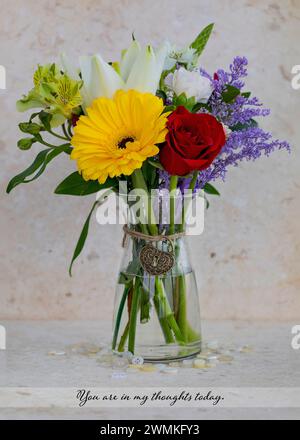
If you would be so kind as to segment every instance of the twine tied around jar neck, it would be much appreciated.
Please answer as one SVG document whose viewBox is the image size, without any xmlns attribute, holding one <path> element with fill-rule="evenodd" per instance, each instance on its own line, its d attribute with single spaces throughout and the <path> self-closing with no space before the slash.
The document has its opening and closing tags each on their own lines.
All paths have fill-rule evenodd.
<svg viewBox="0 0 300 440">
<path fill-rule="evenodd" d="M 150 275 L 163 275 L 170 271 L 175 264 L 175 255 L 173 241 L 174 240 L 185 235 L 185 232 L 180 232 L 168 235 L 163 234 L 155 235 L 150 235 L 130 229 L 127 225 L 123 226 L 124 235 L 122 245 L 124 248 L 126 245 L 126 241 L 128 236 L 150 242 L 144 245 L 140 251 L 139 256 L 140 263 L 144 270 Z M 158 249 L 157 246 L 160 241 L 162 242 L 167 241 L 169 249 L 168 251 Z"/>
<path fill-rule="evenodd" d="M 163 234 L 153 235 L 149 235 L 129 228 L 128 225 L 124 225 L 123 228 L 124 234 L 122 242 L 122 247 L 125 247 L 127 242 L 128 236 L 139 239 L 142 239 L 146 241 L 151 242 L 168 241 L 173 248 L 173 245 L 172 240 L 176 240 L 176 239 L 184 236 L 187 234 L 183 231 L 168 235 Z"/>
</svg>

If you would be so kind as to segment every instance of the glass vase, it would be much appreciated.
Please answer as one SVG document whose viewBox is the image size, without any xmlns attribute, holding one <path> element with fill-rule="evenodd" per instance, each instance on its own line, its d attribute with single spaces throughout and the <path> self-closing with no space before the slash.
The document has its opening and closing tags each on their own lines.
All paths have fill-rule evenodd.
<svg viewBox="0 0 300 440">
<path fill-rule="evenodd" d="M 194 356 L 201 351 L 201 336 L 199 302 L 195 274 L 190 259 L 184 234 L 170 235 L 172 239 L 162 236 L 151 237 L 140 233 L 140 226 L 135 222 L 127 225 L 129 232 L 125 241 L 124 252 L 118 278 L 115 300 L 112 348 L 114 352 L 119 353 L 127 351 L 150 362 L 170 361 Z M 166 224 L 163 230 L 170 231 L 171 226 Z M 137 231 L 137 236 L 133 235 Z"/>
</svg>

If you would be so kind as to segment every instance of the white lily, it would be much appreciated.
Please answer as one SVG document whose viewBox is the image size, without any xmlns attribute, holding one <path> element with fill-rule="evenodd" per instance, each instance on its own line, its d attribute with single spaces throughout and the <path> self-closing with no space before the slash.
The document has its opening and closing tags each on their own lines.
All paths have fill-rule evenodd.
<svg viewBox="0 0 300 440">
<path fill-rule="evenodd" d="M 139 43 L 135 40 L 134 39 L 128 49 L 129 50 L 126 50 L 122 57 L 120 64 L 120 73 L 124 81 L 127 81 L 128 78 L 133 65 L 138 57 L 141 51 L 141 47 Z"/>
<path fill-rule="evenodd" d="M 93 100 L 99 97 L 106 97 L 111 98 L 117 89 L 123 89 L 125 84 L 120 76 L 113 67 L 104 61 L 100 55 L 95 55 L 91 57 L 86 56 L 79 59 L 80 66 L 83 83 L 83 89 L 87 102 L 83 102 L 85 106 L 89 106 Z"/>
<path fill-rule="evenodd" d="M 79 72 L 79 68 L 76 68 L 72 62 L 71 62 L 69 57 L 68 57 L 64 52 L 60 54 L 60 63 L 64 72 L 72 79 L 77 81 L 80 79 Z"/>
<path fill-rule="evenodd" d="M 166 58 L 168 55 L 170 48 L 170 43 L 167 41 L 165 41 L 156 51 L 156 56 L 159 68 L 160 69 L 163 71 L 164 69 L 165 71 L 165 64 Z M 161 76 L 161 73 L 160 74 Z"/>
<path fill-rule="evenodd" d="M 159 82 L 163 68 L 163 64 L 165 56 L 163 48 L 161 49 L 155 54 L 153 49 L 151 46 L 147 46 L 140 52 L 133 65 L 125 85 L 126 90 L 130 89 L 134 89 L 143 92 L 147 92 L 155 94 L 159 84 Z"/>
<path fill-rule="evenodd" d="M 79 61 L 80 67 L 81 77 L 83 81 L 83 86 L 81 90 L 83 101 L 83 108 L 90 106 L 93 100 L 99 97 L 105 97 L 112 98 L 114 94 L 118 89 L 122 89 L 126 90 L 133 89 L 143 92 L 147 92 L 155 94 L 158 87 L 165 60 L 167 53 L 167 48 L 166 44 L 162 45 L 155 53 L 152 47 L 148 46 L 142 49 L 137 41 L 134 40 L 124 55 L 119 65 L 120 72 L 117 72 L 110 64 L 106 63 L 100 55 L 88 56 L 80 57 Z M 69 75 L 78 79 L 79 74 L 64 54 L 61 57 L 61 63 L 64 70 Z"/>
</svg>

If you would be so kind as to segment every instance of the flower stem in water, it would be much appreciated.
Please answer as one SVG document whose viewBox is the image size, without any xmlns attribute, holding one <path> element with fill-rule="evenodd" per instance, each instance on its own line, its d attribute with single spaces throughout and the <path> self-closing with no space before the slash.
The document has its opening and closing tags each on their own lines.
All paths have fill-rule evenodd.
<svg viewBox="0 0 300 440">
<path fill-rule="evenodd" d="M 184 342 L 187 342 L 187 320 L 186 316 L 187 312 L 186 307 L 186 287 L 185 276 L 181 275 L 177 278 L 179 278 L 179 298 L 178 317 L 177 322 L 182 334 Z"/>
<path fill-rule="evenodd" d="M 112 347 L 113 351 L 116 348 L 117 340 L 120 327 L 120 324 L 124 308 L 127 297 L 130 290 L 132 286 L 132 283 L 125 285 L 124 290 L 120 303 L 116 318 L 116 322 L 113 336 Z"/>
<path fill-rule="evenodd" d="M 118 352 L 123 352 L 125 347 L 126 342 L 128 337 L 129 329 L 129 320 L 126 325 L 123 333 L 120 339 L 120 341 L 118 347 Z"/>
<path fill-rule="evenodd" d="M 156 288 L 159 301 L 163 311 L 163 316 L 165 316 L 168 323 L 174 334 L 177 341 L 181 343 L 183 342 L 183 338 L 181 332 L 181 331 L 176 321 L 172 310 L 170 306 L 167 298 L 165 294 L 164 287 L 161 279 L 157 276 L 156 275 L 155 282 Z"/>
<path fill-rule="evenodd" d="M 129 322 L 129 331 L 128 350 L 134 355 L 135 347 L 136 326 L 137 324 L 137 316 L 139 307 L 140 297 L 140 283 L 138 277 L 136 277 L 134 283 L 132 299 L 131 306 Z"/>
</svg>

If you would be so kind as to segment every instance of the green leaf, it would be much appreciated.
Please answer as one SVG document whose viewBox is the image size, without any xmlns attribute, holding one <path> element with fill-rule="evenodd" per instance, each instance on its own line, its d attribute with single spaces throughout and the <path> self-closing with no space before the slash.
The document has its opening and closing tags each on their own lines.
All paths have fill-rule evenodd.
<svg viewBox="0 0 300 440">
<path fill-rule="evenodd" d="M 105 183 L 101 184 L 96 180 L 85 181 L 81 175 L 76 171 L 71 174 L 67 177 L 59 184 L 55 190 L 55 194 L 66 195 L 82 196 L 95 193 L 103 189 L 114 187 L 116 187 L 118 183 L 117 179 L 108 178 Z"/>
<path fill-rule="evenodd" d="M 257 127 L 258 125 L 257 121 L 251 118 L 249 122 L 244 124 L 240 123 L 236 124 L 236 125 L 229 127 L 232 131 L 239 131 L 244 130 L 250 128 Z"/>
<path fill-rule="evenodd" d="M 27 150 L 31 148 L 32 144 L 36 142 L 37 141 L 33 138 L 29 138 L 29 137 L 27 138 L 23 138 L 18 141 L 17 145 L 19 149 L 23 150 Z"/>
<path fill-rule="evenodd" d="M 131 282 L 134 279 L 140 268 L 139 258 L 136 258 L 136 259 L 130 262 L 127 267 L 126 271 L 120 273 L 118 281 L 119 284 L 127 284 Z"/>
<path fill-rule="evenodd" d="M 121 284 L 127 284 L 133 280 L 133 279 L 139 271 L 141 267 L 141 266 L 139 258 L 140 253 L 143 247 L 143 245 L 141 241 L 136 240 L 133 244 L 132 253 L 132 259 L 129 263 L 124 271 L 120 273 L 119 280 L 117 281 Z"/>
<path fill-rule="evenodd" d="M 191 97 L 189 98 L 188 98 L 186 103 L 185 105 L 186 109 L 190 111 L 191 113 L 195 105 L 196 101 L 195 102 L 195 97 Z"/>
<path fill-rule="evenodd" d="M 205 193 L 212 195 L 216 195 L 220 196 L 220 194 L 218 190 L 212 185 L 210 183 L 206 183 L 203 189 Z"/>
<path fill-rule="evenodd" d="M 167 100 L 167 96 L 165 92 L 162 90 L 157 90 L 156 95 L 157 96 L 163 100 L 165 102 Z"/>
<path fill-rule="evenodd" d="M 65 144 L 52 149 L 46 149 L 41 151 L 36 157 L 33 163 L 29 167 L 19 174 L 12 178 L 7 187 L 6 192 L 10 193 L 13 188 L 22 183 L 28 183 L 38 178 L 45 170 L 48 163 L 57 156 L 63 152 L 64 152 L 69 148 L 69 144 Z M 32 176 L 37 169 L 39 171 L 31 178 L 27 179 L 27 177 Z"/>
<path fill-rule="evenodd" d="M 165 106 L 163 112 L 163 113 L 170 112 L 174 111 L 176 108 L 176 106 L 174 105 L 168 105 L 170 106 Z"/>
<path fill-rule="evenodd" d="M 242 96 L 246 98 L 249 98 L 251 96 L 251 92 L 244 92 L 240 94 L 242 95 Z"/>
<path fill-rule="evenodd" d="M 237 88 L 227 83 L 226 88 L 222 93 L 223 102 L 228 103 L 232 102 L 240 93 L 240 90 Z"/>
<path fill-rule="evenodd" d="M 187 98 L 185 94 L 186 93 L 182 93 L 178 96 L 175 96 L 173 101 L 176 106 L 185 106 L 187 102 Z"/>
<path fill-rule="evenodd" d="M 22 132 L 27 133 L 34 135 L 39 133 L 42 129 L 42 128 L 39 124 L 30 122 L 24 122 L 19 124 L 19 128 Z"/>
<path fill-rule="evenodd" d="M 207 109 L 205 110 L 211 111 L 211 109 L 209 105 L 205 103 L 196 103 L 192 108 L 191 112 L 195 113 L 202 109 Z"/>
<path fill-rule="evenodd" d="M 187 97 L 185 93 L 181 93 L 179 96 L 175 96 L 173 100 L 175 106 L 184 106 L 187 110 L 192 111 L 193 107 L 194 107 L 196 102 L 194 97 L 187 98 Z"/>
<path fill-rule="evenodd" d="M 150 164 L 149 160 L 145 160 L 143 164 L 141 169 L 148 187 L 149 189 L 154 188 L 156 188 L 158 183 L 158 174 L 156 171 L 155 167 L 154 167 Z"/>
<path fill-rule="evenodd" d="M 6 192 L 9 193 L 14 188 L 18 185 L 24 182 L 25 179 L 36 171 L 42 164 L 45 159 L 46 156 L 49 151 L 49 149 L 44 149 L 46 150 L 41 151 L 36 157 L 34 161 L 29 167 L 19 174 L 12 178 L 7 187 Z"/>
<path fill-rule="evenodd" d="M 80 254 L 84 246 L 88 233 L 90 220 L 95 208 L 98 204 L 98 201 L 95 201 L 89 214 L 85 222 L 82 230 L 77 243 L 69 268 L 69 275 L 72 276 L 72 267 L 75 260 Z"/>
<path fill-rule="evenodd" d="M 40 110 L 39 112 L 32 113 L 29 120 L 29 123 L 31 123 L 34 118 L 40 114 Z"/>
<path fill-rule="evenodd" d="M 198 56 L 199 57 L 203 51 L 207 43 L 213 29 L 215 23 L 211 23 L 202 30 L 196 38 L 191 44 L 190 47 L 193 48 Z"/>
<path fill-rule="evenodd" d="M 51 124 L 52 114 L 48 113 L 49 112 L 42 111 L 41 113 L 40 111 L 39 118 L 40 120 L 47 131 L 51 130 Z"/>
<path fill-rule="evenodd" d="M 42 165 L 39 170 L 32 178 L 24 180 L 23 183 L 28 183 L 36 179 L 43 173 L 46 168 L 47 164 L 51 161 L 57 156 L 63 152 L 65 152 L 65 150 L 68 146 L 70 144 L 65 144 L 50 150 L 47 155 Z"/>
<path fill-rule="evenodd" d="M 35 108 L 40 108 L 45 106 L 44 102 L 38 94 L 35 89 L 32 89 L 28 94 L 27 96 L 23 96 L 20 100 L 17 101 L 16 106 L 17 110 L 21 112 L 24 112 L 30 109 Z"/>
<path fill-rule="evenodd" d="M 160 162 L 159 161 L 151 160 L 153 159 L 148 159 L 148 163 L 154 167 L 159 169 L 164 170 L 164 168 Z"/>
<path fill-rule="evenodd" d="M 51 115 L 52 116 L 51 123 L 51 128 L 55 128 L 59 127 L 66 121 L 66 117 L 62 114 L 56 113 Z"/>
</svg>

